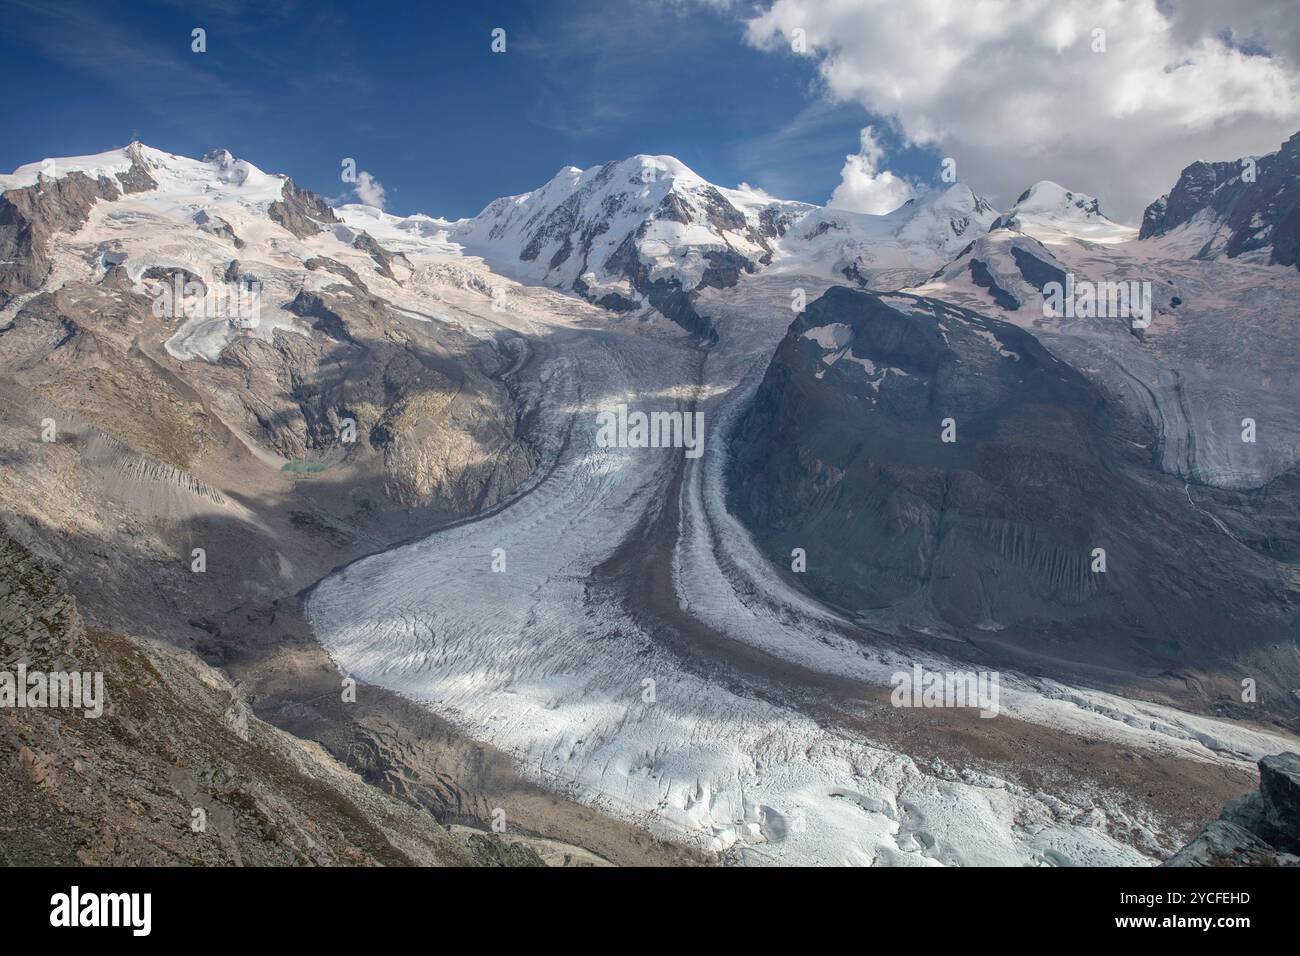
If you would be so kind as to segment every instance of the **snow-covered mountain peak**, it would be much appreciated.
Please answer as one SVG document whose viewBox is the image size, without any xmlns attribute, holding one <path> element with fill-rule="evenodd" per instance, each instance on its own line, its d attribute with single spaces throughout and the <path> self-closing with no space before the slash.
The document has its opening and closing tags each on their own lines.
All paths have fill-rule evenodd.
<svg viewBox="0 0 1300 956">
<path fill-rule="evenodd" d="M 1062 217 L 1085 218 L 1094 218 L 1101 215 L 1100 204 L 1096 198 L 1069 190 L 1051 180 L 1043 180 L 1034 184 L 1022 193 L 1018 198 L 1013 209 L 1025 213 L 1037 212 L 1048 213 Z"/>
<path fill-rule="evenodd" d="M 983 214 L 994 211 L 992 206 L 964 183 L 954 183 L 946 188 L 929 191 L 905 204 L 903 208 L 946 210 L 953 210 Z"/>
<path fill-rule="evenodd" d="M 658 182 L 677 182 L 679 179 L 684 186 L 702 184 L 706 181 L 682 161 L 670 155 L 659 155 L 637 154 L 617 163 L 618 171 L 631 182 L 653 183 Z"/>
<path fill-rule="evenodd" d="M 1030 235 L 1047 244 L 1076 240 L 1103 243 L 1123 242 L 1136 238 L 1136 229 L 1115 223 L 1102 213 L 1099 201 L 1094 197 L 1070 190 L 1052 181 L 1044 180 L 1035 184 L 1021 194 L 1012 208 L 996 225 Z"/>
<path fill-rule="evenodd" d="M 508 276 L 572 290 L 610 308 L 626 312 L 650 305 L 696 332 L 704 328 L 684 297 L 706 285 L 727 286 L 772 261 L 778 241 L 799 217 L 815 206 L 775 200 L 755 188 L 725 189 L 708 182 L 674 156 L 641 154 L 582 170 L 566 166 L 544 185 L 530 192 L 493 201 L 476 217 L 456 223 L 450 237 Z"/>
<path fill-rule="evenodd" d="M 896 289 L 921 281 L 946 263 L 972 241 L 983 235 L 999 217 L 996 210 L 964 184 L 956 184 L 940 190 L 932 190 L 885 215 L 872 215 L 831 208 L 815 208 L 802 216 L 781 243 L 779 265 L 782 270 L 802 272 L 842 281 L 847 278 L 875 288 Z"/>
<path fill-rule="evenodd" d="M 40 178 L 61 179 L 78 172 L 93 180 L 108 179 L 116 188 L 126 191 L 153 191 L 170 196 L 180 202 L 202 198 L 205 205 L 224 198 L 247 204 L 272 202 L 280 198 L 286 176 L 268 173 L 222 149 L 211 150 L 200 160 L 177 155 L 134 141 L 126 146 L 96 154 L 72 157 L 54 157 L 23 165 L 8 175 L 0 175 L 0 192 L 37 185 Z"/>
<path fill-rule="evenodd" d="M 673 315 L 681 304 L 657 303 L 650 291 L 655 285 L 660 299 L 670 288 L 681 294 L 736 283 L 740 275 L 770 268 L 842 281 L 846 278 L 898 287 L 932 273 L 998 219 L 996 210 L 962 183 L 931 192 L 882 217 L 777 199 L 751 186 L 721 187 L 709 182 L 674 156 L 640 154 L 583 170 L 567 166 L 537 190 L 491 202 L 477 217 L 455 224 L 450 237 L 510 276 L 571 289 L 609 307 L 630 311 L 648 304 Z"/>
<path fill-rule="evenodd" d="M 249 181 L 264 178 L 268 175 L 246 161 L 235 157 L 227 149 L 214 149 L 204 155 L 203 162 L 213 169 L 215 178 L 221 182 L 229 185 L 240 186 Z"/>
<path fill-rule="evenodd" d="M 227 168 L 235 163 L 235 157 L 231 154 L 229 150 L 222 148 L 215 148 L 210 150 L 202 157 L 203 161 L 211 164 L 220 168 Z"/>
<path fill-rule="evenodd" d="M 901 239 L 936 246 L 952 252 L 974 237 L 972 233 L 981 234 L 997 219 L 998 213 L 993 207 L 964 184 L 956 183 L 943 190 L 933 190 L 913 200 L 882 218 L 898 224 L 893 233 Z"/>
<path fill-rule="evenodd" d="M 100 153 L 73 157 L 52 157 L 20 166 L 10 174 L 0 174 L 0 192 L 36 185 L 40 177 L 60 178 L 74 172 L 80 172 L 93 179 L 112 177 L 119 173 L 125 174 L 131 167 L 133 159 L 129 147 L 122 147 Z"/>
</svg>

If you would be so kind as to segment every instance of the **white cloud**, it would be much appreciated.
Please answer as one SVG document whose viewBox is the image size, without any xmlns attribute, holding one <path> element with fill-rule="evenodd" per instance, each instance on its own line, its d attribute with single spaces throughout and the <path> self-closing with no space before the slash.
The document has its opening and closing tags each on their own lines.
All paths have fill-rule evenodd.
<svg viewBox="0 0 1300 956">
<path fill-rule="evenodd" d="M 835 189 L 828 203 L 829 207 L 876 215 L 891 212 L 916 195 L 914 186 L 890 171 L 877 169 L 885 152 L 875 139 L 873 128 L 869 126 L 862 130 L 860 152 L 847 156 L 841 174 L 841 182 Z"/>
<path fill-rule="evenodd" d="M 735 188 L 739 191 L 749 193 L 765 201 L 778 201 L 778 198 L 764 189 L 758 186 L 742 180 Z"/>
<path fill-rule="evenodd" d="M 358 200 L 362 203 L 381 209 L 385 208 L 386 196 L 386 191 L 382 184 L 367 171 L 360 171 L 357 175 L 357 181 L 354 187 L 354 191 Z"/>
<path fill-rule="evenodd" d="M 959 178 L 1004 206 L 1035 180 L 1050 179 L 1101 198 L 1104 212 L 1133 222 L 1147 203 L 1169 189 L 1183 166 L 1197 159 L 1219 160 L 1274 151 L 1300 124 L 1300 20 L 1292 3 L 1245 0 L 1231 4 L 1194 0 L 917 0 L 902 4 L 886 0 L 777 0 L 747 21 L 746 38 L 752 45 L 789 54 L 791 31 L 802 27 L 829 97 L 858 104 L 893 123 L 907 144 L 929 146 L 956 160 Z M 1106 52 L 1093 52 L 1095 29 L 1105 29 Z M 844 190 L 861 175 L 846 165 Z"/>
</svg>

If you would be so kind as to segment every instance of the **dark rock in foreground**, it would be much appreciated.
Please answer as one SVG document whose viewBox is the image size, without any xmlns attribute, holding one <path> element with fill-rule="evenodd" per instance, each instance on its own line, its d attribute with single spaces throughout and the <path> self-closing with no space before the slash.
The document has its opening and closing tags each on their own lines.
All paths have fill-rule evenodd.
<svg viewBox="0 0 1300 956">
<path fill-rule="evenodd" d="M 1218 819 L 1211 821 L 1200 834 L 1163 865 L 1192 867 L 1223 866 L 1300 866 L 1300 801 L 1300 754 L 1284 753 L 1263 758 L 1259 763 L 1261 777 L 1259 791 L 1242 797 L 1228 804 Z"/>
</svg>

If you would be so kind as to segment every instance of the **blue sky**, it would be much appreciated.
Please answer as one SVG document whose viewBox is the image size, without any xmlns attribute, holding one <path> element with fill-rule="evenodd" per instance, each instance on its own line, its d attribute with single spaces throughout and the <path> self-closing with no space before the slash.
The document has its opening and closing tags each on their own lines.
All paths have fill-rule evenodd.
<svg viewBox="0 0 1300 956">
<path fill-rule="evenodd" d="M 384 185 L 390 212 L 470 216 L 493 198 L 537 187 L 564 165 L 588 166 L 640 152 L 674 154 L 706 178 L 727 186 L 745 180 L 785 198 L 824 202 L 837 184 L 845 155 L 857 151 L 859 131 L 871 118 L 858 104 L 831 105 L 822 95 L 813 62 L 747 48 L 738 19 L 694 4 L 633 0 L 506 3 L 453 1 L 406 4 L 322 2 L 158 2 L 34 3 L 0 0 L 0 74 L 5 90 L 0 165 L 5 171 L 43 157 L 97 152 L 126 143 L 135 132 L 148 145 L 195 157 L 219 145 L 269 171 L 282 172 L 327 197 L 341 197 L 340 161 L 349 156 Z M 925 177 L 934 161 L 911 150 L 890 158 L 895 169 Z M 495 26 L 507 30 L 507 53 L 492 54 L 489 35 Z M 207 53 L 190 52 L 192 28 L 207 30 Z"/>
</svg>

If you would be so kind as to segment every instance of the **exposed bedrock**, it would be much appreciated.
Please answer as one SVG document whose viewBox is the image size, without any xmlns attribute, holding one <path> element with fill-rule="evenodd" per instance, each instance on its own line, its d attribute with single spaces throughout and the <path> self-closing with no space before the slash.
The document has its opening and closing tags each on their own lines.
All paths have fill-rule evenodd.
<svg viewBox="0 0 1300 956">
<path fill-rule="evenodd" d="M 338 223 L 333 209 L 321 198 L 308 190 L 300 188 L 291 180 L 286 178 L 282 188 L 282 199 L 271 203 L 267 209 L 268 216 L 298 238 L 305 238 L 323 231 L 325 224 Z"/>
<path fill-rule="evenodd" d="M 1289 138 L 1277 152 L 1255 159 L 1211 163 L 1199 161 L 1186 167 L 1172 190 L 1146 208 L 1140 233 L 1141 239 L 1159 237 L 1196 220 L 1218 227 L 1205 233 L 1205 244 L 1194 254 L 1199 258 L 1212 258 L 1223 253 L 1232 258 L 1259 250 L 1266 252 L 1268 263 L 1300 268 L 1300 132 Z"/>
<path fill-rule="evenodd" d="M 138 143 L 127 147 L 133 161 L 126 173 L 116 173 L 116 181 L 105 176 L 94 179 L 77 170 L 62 176 L 41 176 L 34 185 L 0 193 L 0 308 L 4 308 L 14 296 L 39 289 L 51 269 L 48 248 L 51 237 L 59 232 L 74 232 L 84 224 L 96 199 L 115 200 L 124 193 L 134 193 L 155 189 L 156 185 L 139 153 Z"/>
<path fill-rule="evenodd" d="M 6 305 L 13 296 L 38 289 L 51 269 L 47 249 L 50 237 L 59 230 L 73 231 L 80 227 L 97 199 L 114 200 L 120 195 L 117 185 L 106 177 L 93 179 L 80 172 L 74 172 L 60 178 L 43 177 L 37 185 L 8 191 L 0 195 L 0 306 Z"/>
<path fill-rule="evenodd" d="M 1200 834 L 1163 865 L 1191 867 L 1214 866 L 1300 866 L 1300 754 L 1283 753 L 1266 757 L 1259 761 L 1260 779 L 1259 789 L 1234 800 L 1226 806 L 1219 818 L 1210 822 Z"/>
<path fill-rule="evenodd" d="M 1058 361 L 1024 330 L 933 300 L 831 289 L 791 325 L 733 438 L 728 480 L 731 504 L 779 568 L 791 568 L 793 548 L 806 549 L 807 571 L 793 576 L 814 593 L 871 624 L 914 639 L 955 638 L 973 655 L 1007 660 L 1028 670 L 1123 684 L 1138 675 L 1206 685 L 1206 695 L 1245 717 L 1238 681 L 1254 678 L 1261 702 L 1278 712 L 1295 712 L 1300 675 L 1297 653 L 1297 527 L 1300 481 L 1292 472 L 1251 493 L 1187 486 L 1152 465 L 1153 435 L 1077 371 Z M 942 441 L 947 418 L 956 440 Z"/>
</svg>

